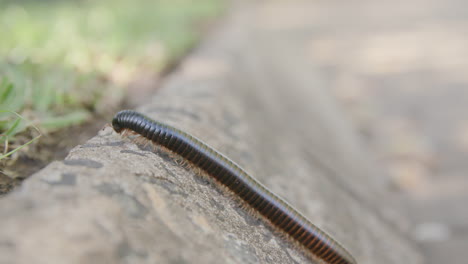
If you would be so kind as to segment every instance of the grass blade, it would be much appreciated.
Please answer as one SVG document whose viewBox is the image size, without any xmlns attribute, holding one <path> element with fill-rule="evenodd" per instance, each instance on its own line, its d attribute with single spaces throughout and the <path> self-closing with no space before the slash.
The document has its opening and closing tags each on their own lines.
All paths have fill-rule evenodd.
<svg viewBox="0 0 468 264">
<path fill-rule="evenodd" d="M 12 150 L 11 151 L 0 156 L 0 160 L 1 160 L 13 154 L 23 148 L 32 143 L 38 139 L 43 135 L 41 134 L 32 139 L 26 143 Z"/>
<path fill-rule="evenodd" d="M 8 148 L 8 144 L 9 134 L 14 135 L 14 130 L 16 130 L 19 125 L 21 120 L 23 120 L 27 121 L 26 119 L 19 114 L 15 112 L 7 110 L 0 110 L 0 113 L 9 113 L 17 116 L 17 118 L 14 123 L 8 130 L 5 134 L 0 134 L 0 138 L 5 138 L 4 143 L 5 141 L 5 152 L 6 152 Z M 14 149 L 9 152 L 0 155 L 0 160 L 1 160 L 11 155 L 30 144 L 39 139 L 42 135 L 40 131 L 35 125 L 31 124 L 29 125 L 35 129 L 35 130 L 39 132 L 39 135 L 22 145 Z"/>
<path fill-rule="evenodd" d="M 81 123 L 89 118 L 89 112 L 85 111 L 75 111 L 77 112 L 73 112 L 66 115 L 55 117 L 50 117 L 41 121 L 41 127 L 49 131 L 51 131 L 59 129 L 73 125 Z"/>
<path fill-rule="evenodd" d="M 13 94 L 13 89 L 14 87 L 12 83 L 8 81 L 9 80 L 5 77 L 4 77 L 0 85 L 0 105 L 5 103 Z"/>
<path fill-rule="evenodd" d="M 17 118 L 7 131 L 3 134 L 8 138 L 10 138 L 11 137 L 22 130 L 21 126 L 18 130 L 18 128 L 20 124 L 22 119 L 21 118 Z"/>
</svg>

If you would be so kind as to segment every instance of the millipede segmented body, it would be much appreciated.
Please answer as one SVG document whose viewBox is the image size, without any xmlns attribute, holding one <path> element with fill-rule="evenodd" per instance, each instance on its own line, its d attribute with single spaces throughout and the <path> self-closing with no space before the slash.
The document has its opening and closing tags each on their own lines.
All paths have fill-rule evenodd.
<svg viewBox="0 0 468 264">
<path fill-rule="evenodd" d="M 117 113 L 113 119 L 112 126 L 117 133 L 129 130 L 141 135 L 155 144 L 163 147 L 175 153 L 212 177 L 219 183 L 225 186 L 274 226 L 302 245 L 305 249 L 324 262 L 330 264 L 357 264 L 354 259 L 342 246 L 323 231 L 314 225 L 301 214 L 286 202 L 278 197 L 229 159 L 196 138 L 180 130 L 170 126 L 153 120 L 137 112 L 129 110 L 125 110 Z"/>
</svg>

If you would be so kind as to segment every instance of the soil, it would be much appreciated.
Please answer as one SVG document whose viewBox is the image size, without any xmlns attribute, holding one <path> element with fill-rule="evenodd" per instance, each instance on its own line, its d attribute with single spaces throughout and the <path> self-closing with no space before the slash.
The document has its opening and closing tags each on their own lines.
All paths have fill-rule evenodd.
<svg viewBox="0 0 468 264">
<path fill-rule="evenodd" d="M 20 152 L 19 156 L 14 162 L 10 162 L 1 165 L 5 166 L 0 173 L 0 196 L 4 195 L 20 185 L 23 180 L 43 168 L 52 161 L 63 159 L 73 147 L 86 141 L 97 133 L 113 116 L 98 116 L 84 124 L 67 128 L 41 137 L 38 143 L 33 145 L 29 152 Z M 72 137 L 69 135 L 75 135 Z"/>
</svg>

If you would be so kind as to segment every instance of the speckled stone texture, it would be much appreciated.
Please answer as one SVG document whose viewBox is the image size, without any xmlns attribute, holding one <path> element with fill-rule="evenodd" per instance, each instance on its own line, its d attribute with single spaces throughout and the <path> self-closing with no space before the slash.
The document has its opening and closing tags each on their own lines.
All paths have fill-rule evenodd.
<svg viewBox="0 0 468 264">
<path fill-rule="evenodd" d="M 374 176 L 379 173 L 366 153 L 361 150 L 352 131 L 343 120 L 334 103 L 324 91 L 319 76 L 314 75 L 313 65 L 302 59 L 300 43 L 287 38 L 288 30 L 268 27 L 261 15 L 267 12 L 261 1 L 258 6 L 233 11 L 233 15 L 224 21 L 224 25 L 198 48 L 165 83 L 149 103 L 138 108 L 143 113 L 189 132 L 220 151 L 238 163 L 273 191 L 283 197 L 301 211 L 314 223 L 328 232 L 350 250 L 360 264 L 422 263 L 421 256 L 400 227 L 405 218 L 388 218 L 392 211 L 380 209 L 385 186 Z M 315 263 L 293 244 L 247 211 L 233 196 L 212 182 L 179 165 L 166 153 L 155 153 L 151 147 L 138 146 L 105 127 L 96 137 L 73 149 L 65 160 L 54 162 L 25 182 L 21 188 L 0 200 L 0 263 L 311 263 Z"/>
</svg>

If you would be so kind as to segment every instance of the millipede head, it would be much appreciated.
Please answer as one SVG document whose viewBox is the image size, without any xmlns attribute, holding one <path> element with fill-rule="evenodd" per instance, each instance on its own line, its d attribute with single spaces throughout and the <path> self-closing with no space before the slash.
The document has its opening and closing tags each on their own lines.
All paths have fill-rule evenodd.
<svg viewBox="0 0 468 264">
<path fill-rule="evenodd" d="M 112 121 L 112 125 L 114 130 L 118 133 L 121 133 L 124 128 L 126 128 L 124 119 L 130 115 L 137 113 L 131 110 L 121 110 L 123 111 L 119 111 L 114 117 Z"/>
<path fill-rule="evenodd" d="M 112 121 L 112 125 L 113 129 L 118 133 L 121 133 L 123 129 L 124 128 L 120 126 L 120 123 L 118 119 L 118 118 L 117 114 L 113 119 Z"/>
</svg>

